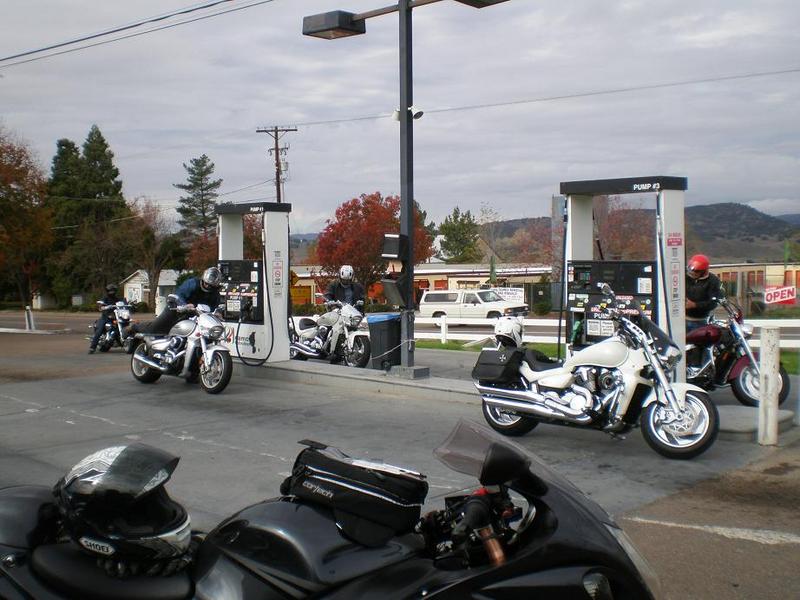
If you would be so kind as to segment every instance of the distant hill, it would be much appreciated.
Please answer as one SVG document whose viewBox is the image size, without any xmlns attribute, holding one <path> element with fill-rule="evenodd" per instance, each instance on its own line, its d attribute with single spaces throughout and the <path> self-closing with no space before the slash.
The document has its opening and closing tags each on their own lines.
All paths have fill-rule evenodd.
<svg viewBox="0 0 800 600">
<path fill-rule="evenodd" d="M 747 205 L 736 203 L 719 203 L 721 204 L 689 206 L 685 210 L 685 220 L 687 243 L 687 253 L 705 253 L 713 262 L 776 261 L 783 260 L 784 240 L 800 240 L 800 214 L 774 217 L 761 212 Z M 486 233 L 487 226 L 493 226 L 496 240 L 512 237 L 515 232 L 541 220 L 549 221 L 549 216 L 523 219 L 514 219 L 485 225 L 481 228 Z M 644 212 L 655 219 L 654 209 L 631 209 L 637 212 Z M 792 222 L 792 218 L 797 218 L 797 223 Z M 501 248 L 503 243 L 495 243 Z"/>
<path fill-rule="evenodd" d="M 791 224 L 796 226 L 800 226 L 800 213 L 796 213 L 792 214 L 778 215 L 775 217 L 777 218 Z"/>
</svg>

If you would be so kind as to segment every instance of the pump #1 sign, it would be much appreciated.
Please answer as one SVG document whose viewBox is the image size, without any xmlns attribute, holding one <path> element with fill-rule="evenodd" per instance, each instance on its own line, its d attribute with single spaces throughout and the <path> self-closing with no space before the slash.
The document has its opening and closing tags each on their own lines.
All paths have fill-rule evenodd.
<svg viewBox="0 0 800 600">
<path fill-rule="evenodd" d="M 792 286 L 766 289 L 764 295 L 764 300 L 766 304 L 795 304 L 796 300 L 796 287 Z"/>
</svg>

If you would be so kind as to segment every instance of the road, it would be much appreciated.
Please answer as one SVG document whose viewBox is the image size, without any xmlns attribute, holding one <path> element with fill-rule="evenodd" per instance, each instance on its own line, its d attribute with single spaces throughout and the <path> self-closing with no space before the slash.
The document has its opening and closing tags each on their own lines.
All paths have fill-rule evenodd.
<svg viewBox="0 0 800 600">
<path fill-rule="evenodd" d="M 298 451 L 297 439 L 310 438 L 338 445 L 350 454 L 386 460 L 427 472 L 431 486 L 428 507 L 439 505 L 442 497 L 473 485 L 465 476 L 449 471 L 430 455 L 460 417 L 482 421 L 478 403 L 446 402 L 436 398 L 421 401 L 391 394 L 370 395 L 351 389 L 321 387 L 242 377 L 235 378 L 223 395 L 210 396 L 176 378 L 163 378 L 153 385 L 141 385 L 130 377 L 128 357 L 116 349 L 107 354 L 85 355 L 86 342 L 80 334 L 49 336 L 0 333 L 0 486 L 27 483 L 50 485 L 83 456 L 102 447 L 139 440 L 183 456 L 169 490 L 190 509 L 195 524 L 204 529 L 242 506 L 276 494 Z M 800 534 L 795 505 L 800 493 L 800 435 L 783 436 L 787 446 L 777 450 L 739 442 L 720 441 L 696 461 L 669 461 L 652 452 L 636 431 L 622 442 L 592 431 L 543 426 L 518 441 L 572 480 L 618 519 L 655 567 L 670 598 L 800 598 L 800 573 L 797 568 Z M 446 364 L 454 359 L 452 352 L 428 351 L 428 356 Z"/>
</svg>

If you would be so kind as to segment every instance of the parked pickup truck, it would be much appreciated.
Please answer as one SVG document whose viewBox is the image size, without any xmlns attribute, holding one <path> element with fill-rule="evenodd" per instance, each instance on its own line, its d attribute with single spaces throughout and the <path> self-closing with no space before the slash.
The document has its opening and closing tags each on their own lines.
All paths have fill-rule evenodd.
<svg viewBox="0 0 800 600">
<path fill-rule="evenodd" d="M 462 290 L 436 290 L 426 291 L 421 298 L 419 309 L 421 317 L 439 317 L 443 315 L 454 318 L 498 318 L 502 316 L 513 316 L 528 313 L 528 306 L 523 303 L 505 300 L 493 290 Z"/>
</svg>

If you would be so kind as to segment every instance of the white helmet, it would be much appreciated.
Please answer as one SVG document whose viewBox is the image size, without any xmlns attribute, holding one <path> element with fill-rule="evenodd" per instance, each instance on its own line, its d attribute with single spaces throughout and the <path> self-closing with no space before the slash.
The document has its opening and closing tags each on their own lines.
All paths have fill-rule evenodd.
<svg viewBox="0 0 800 600">
<path fill-rule="evenodd" d="M 509 347 L 519 347 L 522 345 L 523 323 L 522 321 L 523 317 L 500 317 L 494 328 L 495 339 L 504 346 Z"/>
<path fill-rule="evenodd" d="M 339 270 L 339 277 L 341 282 L 347 284 L 352 283 L 354 276 L 354 271 L 352 265 L 342 265 Z"/>
</svg>

